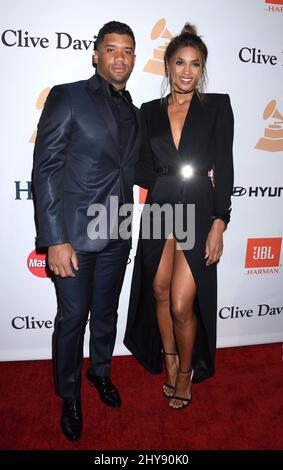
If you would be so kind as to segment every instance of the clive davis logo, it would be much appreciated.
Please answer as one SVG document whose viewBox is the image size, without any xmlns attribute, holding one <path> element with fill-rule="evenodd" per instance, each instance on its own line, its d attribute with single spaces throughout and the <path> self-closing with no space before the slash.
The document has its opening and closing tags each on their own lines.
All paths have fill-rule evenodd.
<svg viewBox="0 0 283 470">
<path fill-rule="evenodd" d="M 264 135 L 258 141 L 254 148 L 270 152 L 276 152 L 283 151 L 283 116 L 279 111 L 276 104 L 276 100 L 271 100 L 266 106 L 263 115 L 263 119 L 267 121 L 267 125 L 264 130 Z"/>
<path fill-rule="evenodd" d="M 50 88 L 48 87 L 44 89 L 43 89 L 40 94 L 39 94 L 35 104 L 35 108 L 38 110 L 42 110 L 47 97 L 50 91 Z M 35 129 L 29 140 L 29 143 L 35 143 L 37 132 Z"/>
<path fill-rule="evenodd" d="M 270 274 L 279 272 L 279 267 L 281 250 L 282 238 L 252 238 L 248 239 L 247 244 L 246 256 L 245 263 L 245 268 L 247 268 L 246 274 Z"/>
<path fill-rule="evenodd" d="M 170 31 L 166 28 L 166 19 L 159 19 L 155 24 L 152 29 L 151 36 L 151 40 L 155 41 L 160 38 L 167 40 L 162 44 L 155 47 L 153 51 L 153 58 L 149 59 L 144 68 L 143 67 L 143 71 L 154 74 L 159 75 L 164 75 L 165 72 L 163 58 L 164 60 L 164 53 L 169 41 L 173 36 Z"/>
<path fill-rule="evenodd" d="M 283 0 L 265 0 L 265 2 L 266 6 L 265 11 L 273 13 L 282 13 L 283 11 Z"/>
</svg>

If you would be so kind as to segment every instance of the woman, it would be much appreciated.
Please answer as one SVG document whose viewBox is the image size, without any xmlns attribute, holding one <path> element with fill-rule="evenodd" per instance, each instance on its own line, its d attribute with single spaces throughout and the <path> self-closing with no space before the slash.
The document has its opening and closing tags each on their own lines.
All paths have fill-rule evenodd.
<svg viewBox="0 0 283 470">
<path fill-rule="evenodd" d="M 170 205 L 176 220 L 176 206 L 182 204 L 182 217 L 187 224 L 190 248 L 179 237 L 180 228 L 166 229 L 163 216 L 161 237 L 144 238 L 142 229 L 153 225 L 157 215 L 142 216 L 142 225 L 135 263 L 129 307 L 129 313 L 124 343 L 137 359 L 152 373 L 162 372 L 162 349 L 166 371 L 166 380 L 162 391 L 169 399 L 169 406 L 175 409 L 183 408 L 192 401 L 192 382 L 201 382 L 214 374 L 216 344 L 217 289 L 216 264 L 223 252 L 223 233 L 229 221 L 233 176 L 232 146 L 233 140 L 233 115 L 228 94 L 203 94 L 206 72 L 207 48 L 193 26 L 186 24 L 180 35 L 173 38 L 167 47 L 164 58 L 166 75 L 169 81 L 171 92 L 167 97 L 142 104 L 141 111 L 144 139 L 141 157 L 137 167 L 136 184 L 149 189 L 146 204 Z M 194 213 L 187 211 L 188 204 L 193 205 Z M 213 182 L 210 176 L 213 169 Z"/>
</svg>

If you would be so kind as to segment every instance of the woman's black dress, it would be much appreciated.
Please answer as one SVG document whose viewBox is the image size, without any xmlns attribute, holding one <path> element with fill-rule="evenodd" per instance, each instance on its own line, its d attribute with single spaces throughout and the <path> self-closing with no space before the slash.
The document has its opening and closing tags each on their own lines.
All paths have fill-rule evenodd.
<svg viewBox="0 0 283 470">
<path fill-rule="evenodd" d="M 194 382 L 201 382 L 214 374 L 216 343 L 217 295 L 217 275 L 215 263 L 207 267 L 205 263 L 205 243 L 214 217 L 222 218 L 228 224 L 229 219 L 233 181 L 233 159 L 232 155 L 233 133 L 233 115 L 228 94 L 204 94 L 201 99 L 194 93 L 184 124 L 178 150 L 173 140 L 167 109 L 166 100 L 155 100 L 142 105 L 141 112 L 143 131 L 143 143 L 141 155 L 136 171 L 136 184 L 149 189 L 146 204 L 170 204 L 175 212 L 176 204 L 195 204 L 195 241 L 192 249 L 182 249 L 195 280 L 197 291 L 195 310 L 197 318 L 197 331 L 193 354 Z M 162 346 L 156 318 L 156 306 L 152 288 L 152 284 L 160 262 L 166 238 L 163 232 L 161 239 L 139 239 L 135 261 L 129 305 L 128 317 L 124 343 L 140 363 L 152 373 L 160 373 L 162 369 Z M 179 174 L 181 166 L 188 164 L 194 169 L 192 177 L 184 181 Z M 215 188 L 206 173 L 213 168 L 214 172 Z M 144 224 L 152 224 L 154 218 L 150 217 L 143 221 Z"/>
</svg>

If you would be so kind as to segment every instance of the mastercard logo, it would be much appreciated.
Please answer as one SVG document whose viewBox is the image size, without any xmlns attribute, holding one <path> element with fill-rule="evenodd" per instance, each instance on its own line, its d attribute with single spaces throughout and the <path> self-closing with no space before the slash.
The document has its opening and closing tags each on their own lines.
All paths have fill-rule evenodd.
<svg viewBox="0 0 283 470">
<path fill-rule="evenodd" d="M 29 270 L 33 275 L 37 277 L 44 278 L 49 277 L 47 276 L 46 267 L 46 254 L 44 253 L 37 253 L 34 249 L 29 255 L 27 259 L 27 266 Z"/>
</svg>

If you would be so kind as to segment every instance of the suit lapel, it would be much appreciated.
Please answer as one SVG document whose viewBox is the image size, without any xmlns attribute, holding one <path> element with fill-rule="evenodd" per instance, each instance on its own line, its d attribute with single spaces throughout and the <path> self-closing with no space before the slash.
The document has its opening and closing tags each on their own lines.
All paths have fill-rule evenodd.
<svg viewBox="0 0 283 470">
<path fill-rule="evenodd" d="M 88 89 L 90 95 L 95 103 L 97 112 L 101 118 L 105 123 L 105 125 L 108 129 L 114 141 L 115 147 L 117 150 L 118 146 L 118 128 L 109 103 L 100 87 L 99 82 L 94 75 L 87 81 L 88 85 L 87 89 Z"/>
<path fill-rule="evenodd" d="M 178 152 L 182 159 L 187 161 L 194 162 L 199 152 L 200 134 L 204 124 L 204 113 L 203 106 L 200 101 L 196 93 L 194 93 L 184 124 L 179 145 Z"/>
<path fill-rule="evenodd" d="M 170 154 L 173 150 L 175 154 L 174 158 L 179 159 L 179 153 L 175 146 L 172 134 L 170 122 L 168 114 L 167 103 L 167 98 L 164 98 L 159 101 L 155 102 L 159 109 L 156 109 L 155 115 L 158 117 L 158 121 L 156 121 L 156 125 L 158 130 L 158 135 L 159 139 L 163 141 L 165 144 L 170 146 Z M 160 114 L 160 107 L 162 111 Z"/>
<path fill-rule="evenodd" d="M 159 122 L 157 123 L 159 138 L 166 142 L 166 144 L 170 146 L 171 150 L 175 152 L 175 157 L 174 162 L 176 163 L 180 159 L 187 161 L 193 161 L 198 152 L 199 134 L 202 127 L 203 111 L 203 107 L 196 93 L 195 93 L 192 98 L 184 123 L 181 135 L 178 150 L 176 147 L 173 139 L 167 107 L 167 104 L 161 103 L 163 112 L 159 114 L 161 118 Z M 158 102 L 158 106 L 160 106 L 160 102 Z"/>
<path fill-rule="evenodd" d="M 109 103 L 101 89 L 99 82 L 95 76 L 92 76 L 87 83 L 87 89 L 91 97 L 95 103 L 97 112 L 101 118 L 105 122 L 105 126 L 108 128 L 113 140 L 113 158 L 125 164 L 131 159 L 135 152 L 137 153 L 138 146 L 141 138 L 140 131 L 140 119 L 138 110 L 134 107 L 133 107 L 136 117 L 136 124 L 132 128 L 127 147 L 123 155 L 119 154 L 119 143 L 118 128 Z"/>
</svg>

